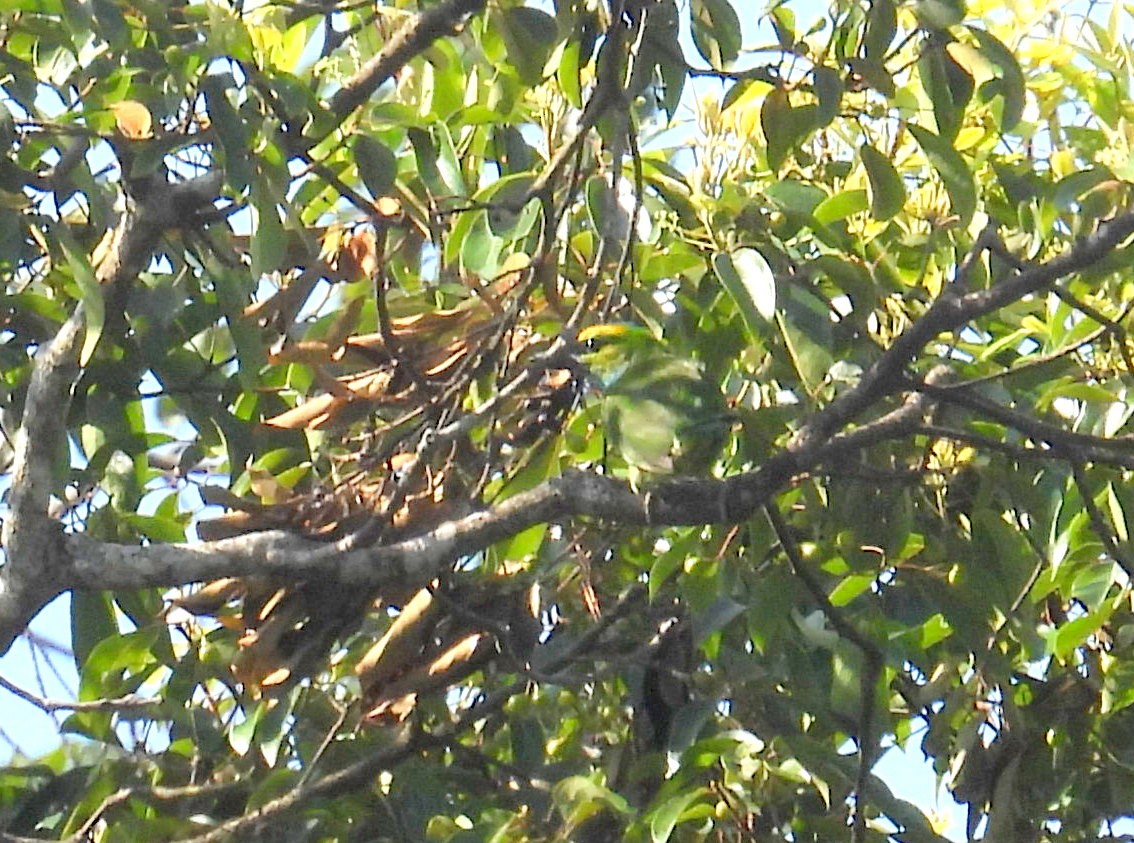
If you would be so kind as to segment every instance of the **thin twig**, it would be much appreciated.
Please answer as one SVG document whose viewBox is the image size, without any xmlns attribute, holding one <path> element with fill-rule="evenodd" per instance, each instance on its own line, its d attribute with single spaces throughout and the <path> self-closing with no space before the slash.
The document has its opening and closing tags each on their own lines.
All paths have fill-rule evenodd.
<svg viewBox="0 0 1134 843">
<path fill-rule="evenodd" d="M 354 707 L 353 703 L 342 706 L 339 717 L 328 731 L 323 740 L 304 769 L 297 784 L 297 788 L 302 788 L 306 786 L 326 751 L 337 736 L 345 723 L 347 718 Z"/>
<path fill-rule="evenodd" d="M 859 762 L 855 785 L 855 806 L 850 843 L 864 843 L 866 836 L 866 797 L 872 768 L 880 753 L 880 735 L 875 735 L 875 697 L 884 661 L 884 655 L 878 645 L 862 633 L 833 606 L 822 585 L 811 572 L 789 526 L 776 506 L 770 503 L 765 508 L 765 512 L 792 571 L 804 584 L 838 634 L 856 646 L 863 654 L 864 666 L 860 681 L 861 702 L 857 740 L 859 752 Z"/>
<path fill-rule="evenodd" d="M 1072 453 L 1087 460 L 1128 468 L 1134 468 L 1134 436 L 1126 435 L 1109 438 L 1100 437 L 1069 430 L 999 404 L 976 393 L 961 389 L 956 385 L 945 386 L 927 382 L 915 387 L 941 402 L 968 408 L 1023 433 L 1038 443 L 1044 443 L 1067 454 Z"/>
<path fill-rule="evenodd" d="M 57 700 L 44 697 L 22 688 L 0 675 L 0 686 L 14 695 L 47 713 L 59 711 L 110 711 L 133 710 L 160 707 L 164 701 L 159 698 L 148 698 L 133 694 L 117 698 L 108 698 L 86 701 Z"/>
<path fill-rule="evenodd" d="M 1088 479 L 1080 461 L 1072 455 L 1068 461 L 1085 510 L 1098 537 L 1112 560 L 1119 565 L 1130 579 L 1134 581 L 1134 565 L 1122 550 L 1107 519 L 1095 501 Z"/>
</svg>

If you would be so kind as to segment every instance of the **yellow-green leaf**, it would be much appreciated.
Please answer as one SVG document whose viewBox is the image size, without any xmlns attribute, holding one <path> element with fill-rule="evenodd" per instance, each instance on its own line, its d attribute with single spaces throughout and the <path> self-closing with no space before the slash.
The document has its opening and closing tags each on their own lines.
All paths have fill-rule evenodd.
<svg viewBox="0 0 1134 843">
<path fill-rule="evenodd" d="M 950 198 L 952 209 L 959 219 L 961 227 L 966 227 L 971 220 L 977 206 L 977 195 L 974 175 L 961 155 L 947 142 L 936 134 L 916 125 L 910 125 L 909 129 L 940 176 Z"/>
</svg>

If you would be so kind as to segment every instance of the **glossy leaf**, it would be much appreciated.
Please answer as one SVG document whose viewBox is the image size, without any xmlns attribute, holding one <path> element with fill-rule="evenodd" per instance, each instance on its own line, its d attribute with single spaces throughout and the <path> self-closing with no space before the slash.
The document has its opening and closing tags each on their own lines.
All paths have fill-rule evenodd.
<svg viewBox="0 0 1134 843">
<path fill-rule="evenodd" d="M 774 317 L 776 306 L 776 284 L 773 272 L 766 259 L 756 249 L 744 248 L 731 253 L 718 253 L 712 258 L 716 274 L 739 308 L 750 331 L 756 336 L 762 331 L 767 322 Z"/>
<path fill-rule="evenodd" d="M 503 10 L 501 17 L 501 31 L 509 46 L 508 60 L 516 69 L 522 82 L 529 85 L 537 84 L 541 81 L 546 63 L 557 36 L 557 30 L 554 18 L 543 10 L 527 6 L 518 6 Z"/>
</svg>

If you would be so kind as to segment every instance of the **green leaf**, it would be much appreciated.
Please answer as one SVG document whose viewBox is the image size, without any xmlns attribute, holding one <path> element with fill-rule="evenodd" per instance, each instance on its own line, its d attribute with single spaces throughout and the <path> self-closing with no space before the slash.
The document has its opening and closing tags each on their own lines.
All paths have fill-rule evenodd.
<svg viewBox="0 0 1134 843">
<path fill-rule="evenodd" d="M 969 30 L 976 39 L 980 50 L 985 57 L 999 68 L 1001 75 L 1000 94 L 1003 98 L 1004 106 L 1000 123 L 1000 132 L 1007 132 L 1016 127 L 1022 117 L 1026 101 L 1026 82 L 1022 71 L 1014 55 L 1000 40 L 985 30 L 970 25 Z"/>
<path fill-rule="evenodd" d="M 556 783 L 552 790 L 553 801 L 566 819 L 573 824 L 579 823 L 606 807 L 624 815 L 632 815 L 634 811 L 626 799 L 606 786 L 581 775 L 575 775 L 563 779 Z"/>
<path fill-rule="evenodd" d="M 974 175 L 962 156 L 947 142 L 937 135 L 921 127 L 911 124 L 908 128 L 926 154 L 928 159 L 940 176 L 950 198 L 953 212 L 959 217 L 961 227 L 967 227 L 976 209 L 977 197 Z"/>
<path fill-rule="evenodd" d="M 797 317 L 777 312 L 776 323 L 784 340 L 792 366 L 805 390 L 811 393 L 824 379 L 834 361 L 829 351 L 812 337 Z"/>
<path fill-rule="evenodd" d="M 818 205 L 826 199 L 827 195 L 822 189 L 816 185 L 791 178 L 787 178 L 776 182 L 766 188 L 764 193 L 774 204 L 784 211 L 803 216 L 810 216 Z"/>
<path fill-rule="evenodd" d="M 474 195 L 473 202 L 487 206 L 486 215 L 489 228 L 494 235 L 507 240 L 514 240 L 526 237 L 540 217 L 541 205 L 537 198 L 530 196 L 530 189 L 534 178 L 526 172 L 502 177 Z"/>
<path fill-rule="evenodd" d="M 535 85 L 542 81 L 545 66 L 558 36 L 557 26 L 554 18 L 545 11 L 529 6 L 517 6 L 504 9 L 499 18 L 502 36 L 508 45 L 507 60 L 516 70 L 521 81 L 527 85 Z"/>
<path fill-rule="evenodd" d="M 585 205 L 590 222 L 596 232 L 606 231 L 606 222 L 609 198 L 611 193 L 609 185 L 603 177 L 595 175 L 589 178 L 586 182 L 584 188 Z"/>
<path fill-rule="evenodd" d="M 16 139 L 17 135 L 14 118 L 10 110 L 4 103 L 0 102 L 0 150 L 7 150 Z"/>
<path fill-rule="evenodd" d="M 761 126 L 767 143 L 768 166 L 774 171 L 780 170 L 787 158 L 820 124 L 819 116 L 820 112 L 819 106 L 812 104 L 791 106 L 787 89 L 778 87 L 769 92 L 764 101 L 760 115 Z"/>
<path fill-rule="evenodd" d="M 877 578 L 874 573 L 867 574 L 855 574 L 844 578 L 832 592 L 829 597 L 831 604 L 836 607 L 841 607 L 849 604 L 856 597 L 870 590 Z"/>
<path fill-rule="evenodd" d="M 398 169 L 396 156 L 385 144 L 368 135 L 361 135 L 355 138 L 354 151 L 359 175 L 373 199 L 377 199 L 390 193 L 394 185 Z"/>
<path fill-rule="evenodd" d="M 905 204 L 906 192 L 904 182 L 889 158 L 871 146 L 863 144 L 860 148 L 860 156 L 868 175 L 871 213 L 877 220 L 888 220 L 901 211 Z"/>
<path fill-rule="evenodd" d="M 100 642 L 118 634 L 119 630 L 117 625 L 113 603 L 104 592 L 93 592 L 75 591 L 71 596 L 71 639 L 76 668 L 81 669 L 88 660 L 91 653 Z"/>
<path fill-rule="evenodd" d="M 461 264 L 469 272 L 480 277 L 491 278 L 496 275 L 505 241 L 491 232 L 486 213 L 477 213 L 472 216 L 471 223 L 459 243 Z"/>
<path fill-rule="evenodd" d="M 185 528 L 180 522 L 171 519 L 148 516 L 128 512 L 122 514 L 122 520 L 136 530 L 139 535 L 151 540 L 171 543 L 185 541 Z"/>
<path fill-rule="evenodd" d="M 916 0 L 914 7 L 914 12 L 921 24 L 930 30 L 946 30 L 962 21 L 965 13 L 964 0 Z"/>
<path fill-rule="evenodd" d="M 973 81 L 966 71 L 958 65 L 945 49 L 939 46 L 931 46 L 925 50 L 919 59 L 918 64 L 922 84 L 931 101 L 939 136 L 952 141 L 962 126 L 965 107 L 973 92 Z"/>
<path fill-rule="evenodd" d="M 830 704 L 832 710 L 850 719 L 857 721 L 862 712 L 863 694 L 862 679 L 864 668 L 864 658 L 860 649 L 848 641 L 840 639 L 832 654 L 832 678 L 830 696 Z"/>
<path fill-rule="evenodd" d="M 918 637 L 915 642 L 918 649 L 924 651 L 953 635 L 953 628 L 941 613 L 935 613 L 918 628 Z"/>
<path fill-rule="evenodd" d="M 813 214 L 817 222 L 825 225 L 842 220 L 857 213 L 865 211 L 869 206 L 867 191 L 858 189 L 845 190 L 828 197 L 815 208 Z"/>
<path fill-rule="evenodd" d="M 102 288 L 95 276 L 88 258 L 79 252 L 69 234 L 65 234 L 65 229 L 59 229 L 59 239 L 72 274 L 80 289 L 85 325 L 85 333 L 79 359 L 80 366 L 86 366 L 90 361 L 101 338 L 105 323 L 105 301 Z"/>
<path fill-rule="evenodd" d="M 760 119 L 767 145 L 767 153 L 770 170 L 778 171 L 783 164 L 795 141 L 795 134 L 793 130 L 793 114 L 787 90 L 777 87 L 767 94 L 761 109 Z"/>
<path fill-rule="evenodd" d="M 897 11 L 893 0 L 872 0 L 867 16 L 866 30 L 863 40 L 863 53 L 866 58 L 881 61 L 885 58 L 897 31 Z"/>
<path fill-rule="evenodd" d="M 258 178 L 252 183 L 251 202 L 253 213 L 254 227 L 251 238 L 252 275 L 257 278 L 269 274 L 278 268 L 280 259 L 286 252 L 287 234 L 282 223 L 279 210 L 270 188 L 266 186 L 264 178 Z"/>
<path fill-rule="evenodd" d="M 1098 609 L 1064 623 L 1056 629 L 1045 634 L 1051 655 L 1063 663 L 1071 658 L 1077 649 L 1082 646 L 1110 620 L 1114 610 L 1114 603 L 1106 603 Z"/>
<path fill-rule="evenodd" d="M 557 71 L 557 79 L 565 97 L 574 108 L 582 108 L 582 100 L 580 74 L 580 58 L 581 44 L 575 40 L 571 40 L 565 45 Z"/>
<path fill-rule="evenodd" d="M 465 196 L 467 192 L 463 175 L 450 133 L 447 127 L 441 123 L 428 131 L 418 128 L 408 128 L 407 133 L 414 148 L 419 174 L 435 198 L 442 199 Z"/>
<path fill-rule="evenodd" d="M 253 745 L 253 741 L 256 731 L 256 727 L 266 712 L 266 703 L 258 703 L 249 711 L 245 711 L 245 716 L 228 730 L 229 744 L 236 753 L 241 756 L 246 755 Z"/>
<path fill-rule="evenodd" d="M 769 17 L 780 46 L 786 51 L 790 51 L 795 47 L 797 40 L 794 11 L 784 5 L 780 5 L 771 9 Z"/>
<path fill-rule="evenodd" d="M 708 792 L 704 789 L 699 788 L 691 791 L 680 792 L 665 801 L 651 812 L 650 827 L 650 840 L 654 843 L 666 843 L 687 808 Z"/>
<path fill-rule="evenodd" d="M 214 127 L 224 153 L 224 171 L 229 183 L 237 190 L 245 190 L 251 182 L 253 170 L 248 148 L 249 130 L 241 116 L 228 100 L 227 92 L 236 85 L 231 73 L 206 75 L 200 84 L 209 118 Z"/>
<path fill-rule="evenodd" d="M 158 664 L 154 649 L 159 637 L 166 630 L 153 627 L 107 636 L 95 646 L 84 663 L 81 673 L 79 699 L 88 700 L 109 696 L 117 696 L 135 691 Z"/>
<path fill-rule="evenodd" d="M 842 99 L 844 92 L 844 85 L 842 75 L 833 68 L 818 65 L 812 69 L 813 84 L 818 103 L 817 120 L 818 126 L 827 126 L 838 116 L 842 103 Z"/>
<path fill-rule="evenodd" d="M 621 395 L 613 395 L 606 398 L 603 403 L 605 424 L 608 436 L 612 445 L 628 464 L 650 471 L 664 473 L 672 471 L 676 432 L 681 420 L 671 407 L 661 401 Z"/>
<path fill-rule="evenodd" d="M 692 32 L 694 43 L 701 55 L 714 69 L 724 70 L 738 57 L 741 45 L 741 26 L 736 12 L 728 0 L 692 0 L 690 7 Z"/>
<path fill-rule="evenodd" d="M 774 317 L 776 308 L 776 284 L 774 274 L 766 259 L 753 248 L 741 248 L 730 254 L 719 252 L 713 255 L 712 263 L 717 276 L 739 309 L 751 334 L 758 337 L 768 322 Z"/>
<path fill-rule="evenodd" d="M 509 730 L 511 738 L 511 745 L 514 762 L 520 770 L 533 775 L 543 766 L 546 737 L 538 718 L 529 716 L 516 716 L 509 719 Z"/>
<path fill-rule="evenodd" d="M 688 67 L 683 58 L 675 33 L 670 40 L 670 48 L 664 51 L 658 60 L 657 67 L 663 91 L 660 104 L 671 121 L 677 112 L 688 76 Z"/>
<path fill-rule="evenodd" d="M 697 613 L 694 617 L 693 621 L 695 645 L 701 645 L 711 636 L 723 629 L 746 610 L 747 606 L 726 595 L 722 595 L 715 600 L 703 611 Z"/>
</svg>

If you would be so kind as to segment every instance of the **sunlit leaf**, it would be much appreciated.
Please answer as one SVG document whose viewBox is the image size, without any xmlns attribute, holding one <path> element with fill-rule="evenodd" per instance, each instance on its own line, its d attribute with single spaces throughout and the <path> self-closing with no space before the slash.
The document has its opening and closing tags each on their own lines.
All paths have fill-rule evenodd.
<svg viewBox="0 0 1134 843">
<path fill-rule="evenodd" d="M 813 214 L 816 220 L 824 225 L 842 220 L 852 215 L 866 210 L 870 206 L 866 190 L 846 190 L 835 194 L 827 198 L 814 209 Z"/>
<path fill-rule="evenodd" d="M 110 105 L 118 129 L 124 137 L 133 140 L 153 138 L 153 119 L 149 110 L 143 103 L 133 100 L 124 100 Z"/>
<path fill-rule="evenodd" d="M 751 332 L 757 335 L 774 316 L 776 307 L 776 284 L 774 274 L 766 259 L 756 249 L 744 248 L 731 253 L 716 253 L 713 258 L 713 265 L 718 277 L 740 309 Z"/>
<path fill-rule="evenodd" d="M 670 838 L 676 826 L 687 809 L 703 795 L 699 789 L 678 794 L 666 801 L 653 811 L 650 820 L 650 840 L 654 843 L 666 843 Z"/>
<path fill-rule="evenodd" d="M 925 50 L 919 59 L 918 64 L 921 80 L 933 106 L 933 111 L 939 136 L 951 140 L 956 137 L 963 123 L 965 108 L 972 94 L 974 86 L 973 80 L 945 49 L 932 46 Z"/>
<path fill-rule="evenodd" d="M 953 212 L 959 217 L 961 226 L 967 225 L 976 208 L 977 200 L 976 187 L 973 174 L 959 153 L 941 137 L 923 128 L 910 124 L 909 129 L 919 143 L 942 180 L 949 195 Z"/>
<path fill-rule="evenodd" d="M 997 92 L 1003 97 L 1004 105 L 1000 127 L 1002 132 L 1008 132 L 1015 128 L 1023 116 L 1026 100 L 1026 80 L 1015 57 L 1005 45 L 988 31 L 975 27 L 969 27 L 969 31 L 976 37 L 980 51 L 1000 70 L 1000 86 Z"/>
</svg>

